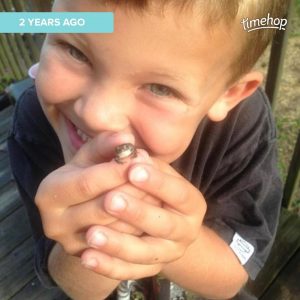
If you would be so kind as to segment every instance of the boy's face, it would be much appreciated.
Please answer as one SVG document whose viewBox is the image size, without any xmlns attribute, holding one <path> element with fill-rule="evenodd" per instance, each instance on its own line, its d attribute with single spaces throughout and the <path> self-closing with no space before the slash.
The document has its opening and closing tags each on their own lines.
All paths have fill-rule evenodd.
<svg viewBox="0 0 300 300">
<path fill-rule="evenodd" d="M 135 138 L 137 147 L 145 149 L 153 156 L 171 162 L 178 158 L 188 146 L 201 120 L 208 112 L 213 104 L 226 90 L 226 83 L 230 75 L 229 68 L 233 53 L 228 35 L 219 29 L 209 33 L 197 18 L 189 12 L 181 15 L 171 8 L 166 9 L 164 15 L 145 13 L 139 14 L 131 10 L 124 11 L 120 8 L 115 10 L 115 30 L 113 34 L 52 34 L 47 36 L 42 52 L 36 83 L 39 98 L 46 115 L 59 137 L 66 161 L 70 160 L 75 153 L 86 141 L 86 136 L 91 138 L 100 133 L 109 132 L 132 133 Z M 54 11 L 108 11 L 101 6 L 101 1 L 89 0 L 60 0 L 55 2 Z"/>
</svg>

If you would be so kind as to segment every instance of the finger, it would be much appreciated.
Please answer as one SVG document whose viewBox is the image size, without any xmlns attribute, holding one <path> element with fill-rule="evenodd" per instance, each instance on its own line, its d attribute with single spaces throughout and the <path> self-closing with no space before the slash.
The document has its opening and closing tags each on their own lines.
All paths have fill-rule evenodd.
<svg viewBox="0 0 300 300">
<path fill-rule="evenodd" d="M 87 243 L 91 248 L 97 249 L 106 254 L 112 257 L 115 257 L 128 262 L 136 264 L 153 264 L 171 262 L 184 254 L 184 247 L 179 244 L 173 242 L 173 241 L 147 236 L 138 237 L 112 230 L 106 227 L 94 226 L 87 231 L 86 237 Z"/>
<path fill-rule="evenodd" d="M 62 239 L 62 241 L 56 241 L 63 247 L 64 251 L 70 255 L 80 257 L 84 250 L 88 248 L 88 246 L 85 237 L 86 233 L 84 232 L 77 232 L 79 233 L 70 234 Z"/>
<path fill-rule="evenodd" d="M 117 280 L 124 280 L 133 279 L 131 280 L 147 277 L 153 276 L 159 273 L 163 266 L 160 264 L 147 265 L 133 264 L 111 256 L 93 249 L 86 249 L 81 256 L 82 265 L 91 270 L 106 277 Z"/>
<path fill-rule="evenodd" d="M 130 225 L 122 222 L 115 222 L 117 219 L 110 214 L 107 213 L 104 207 L 103 200 L 104 196 L 100 196 L 93 199 L 85 202 L 70 206 L 64 213 L 63 219 L 69 219 L 73 225 L 72 229 L 73 228 L 85 228 L 89 226 L 94 224 L 103 225 L 109 225 L 116 229 L 118 229 L 123 232 L 127 232 L 127 231 L 132 233 L 138 231 Z M 138 189 L 129 183 L 126 183 L 114 189 L 115 192 L 124 192 L 130 195 L 134 196 L 138 198 L 142 198 L 145 196 L 145 192 Z"/>
<path fill-rule="evenodd" d="M 163 172 L 151 165 L 135 164 L 129 169 L 129 179 L 132 184 L 143 190 L 179 212 L 188 215 L 195 215 L 201 213 L 205 206 L 205 201 L 199 190 L 181 176 Z"/>
<path fill-rule="evenodd" d="M 113 191 L 106 195 L 104 202 L 104 204 L 106 211 L 119 219 L 136 227 L 150 236 L 173 240 L 184 240 L 189 226 L 187 218 L 173 211 L 167 210 L 163 208 L 149 204 L 149 201 L 142 199 L 138 199 L 127 194 L 123 193 L 117 193 Z M 191 233 L 190 231 L 188 237 Z"/>
<path fill-rule="evenodd" d="M 81 167 L 85 167 L 111 160 L 114 156 L 114 148 L 118 145 L 125 143 L 130 143 L 134 144 L 134 137 L 132 134 L 104 132 L 98 135 L 82 146 L 73 158 L 70 163 Z"/>
<path fill-rule="evenodd" d="M 130 234 L 137 236 L 141 236 L 143 234 L 142 230 L 127 223 L 120 220 L 116 220 L 116 221 L 112 223 L 107 227 L 109 228 L 117 231 L 121 233 L 125 233 Z"/>
<path fill-rule="evenodd" d="M 107 226 L 112 229 L 122 232 L 132 234 L 138 236 L 142 234 L 141 230 L 129 224 L 119 220 L 106 212 L 103 207 L 102 197 L 97 198 L 78 205 L 73 206 L 68 209 L 64 211 L 62 218 L 69 221 L 70 228 L 74 228 L 76 230 L 80 230 L 83 228 L 88 228 L 92 225 L 99 224 L 97 225 Z M 59 229 L 55 230 L 58 231 Z"/>
<path fill-rule="evenodd" d="M 103 205 L 103 198 L 101 195 L 100 197 L 81 203 L 71 206 L 63 212 L 63 216 L 62 216 L 65 220 L 69 220 L 70 228 L 77 228 L 77 230 L 84 228 L 88 228 L 90 226 L 95 224 L 104 225 L 108 225 L 114 223 L 118 218 L 114 217 L 106 212 Z"/>
<path fill-rule="evenodd" d="M 47 209 L 48 205 L 55 206 L 58 210 L 61 209 L 84 202 L 90 199 L 93 199 L 106 192 L 123 184 L 127 181 L 126 175 L 127 165 L 122 165 L 112 161 L 112 162 L 95 165 L 88 168 L 82 169 L 75 168 L 69 165 L 66 165 L 58 169 L 51 173 L 44 179 L 39 187 L 35 201 L 40 210 Z"/>
</svg>

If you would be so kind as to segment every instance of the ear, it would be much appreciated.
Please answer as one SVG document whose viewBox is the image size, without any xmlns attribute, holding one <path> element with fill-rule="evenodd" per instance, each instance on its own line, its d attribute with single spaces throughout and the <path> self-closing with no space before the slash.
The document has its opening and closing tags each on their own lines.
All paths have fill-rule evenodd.
<svg viewBox="0 0 300 300">
<path fill-rule="evenodd" d="M 213 105 L 208 112 L 208 116 L 211 120 L 216 122 L 221 121 L 226 118 L 228 112 L 232 109 L 242 101 L 255 92 L 255 90 L 259 87 L 263 80 L 263 76 L 262 73 L 256 71 L 252 71 L 243 76 L 242 78 L 230 87 L 227 90 Z"/>
</svg>

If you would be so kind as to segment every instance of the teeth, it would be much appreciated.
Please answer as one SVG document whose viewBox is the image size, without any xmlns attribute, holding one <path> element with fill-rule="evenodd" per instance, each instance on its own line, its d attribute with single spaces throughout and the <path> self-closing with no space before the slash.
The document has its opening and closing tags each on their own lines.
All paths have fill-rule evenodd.
<svg viewBox="0 0 300 300">
<path fill-rule="evenodd" d="M 76 131 L 78 135 L 82 140 L 84 143 L 88 142 L 91 138 L 88 136 L 83 132 L 79 129 L 77 127 Z"/>
</svg>

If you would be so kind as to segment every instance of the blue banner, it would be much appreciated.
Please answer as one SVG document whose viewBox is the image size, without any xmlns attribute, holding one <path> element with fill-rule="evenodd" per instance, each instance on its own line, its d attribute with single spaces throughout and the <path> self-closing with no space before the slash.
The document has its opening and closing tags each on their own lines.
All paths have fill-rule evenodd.
<svg viewBox="0 0 300 300">
<path fill-rule="evenodd" d="M 112 33 L 114 29 L 114 16 L 112 12 L 0 12 L 0 33 Z"/>
</svg>

